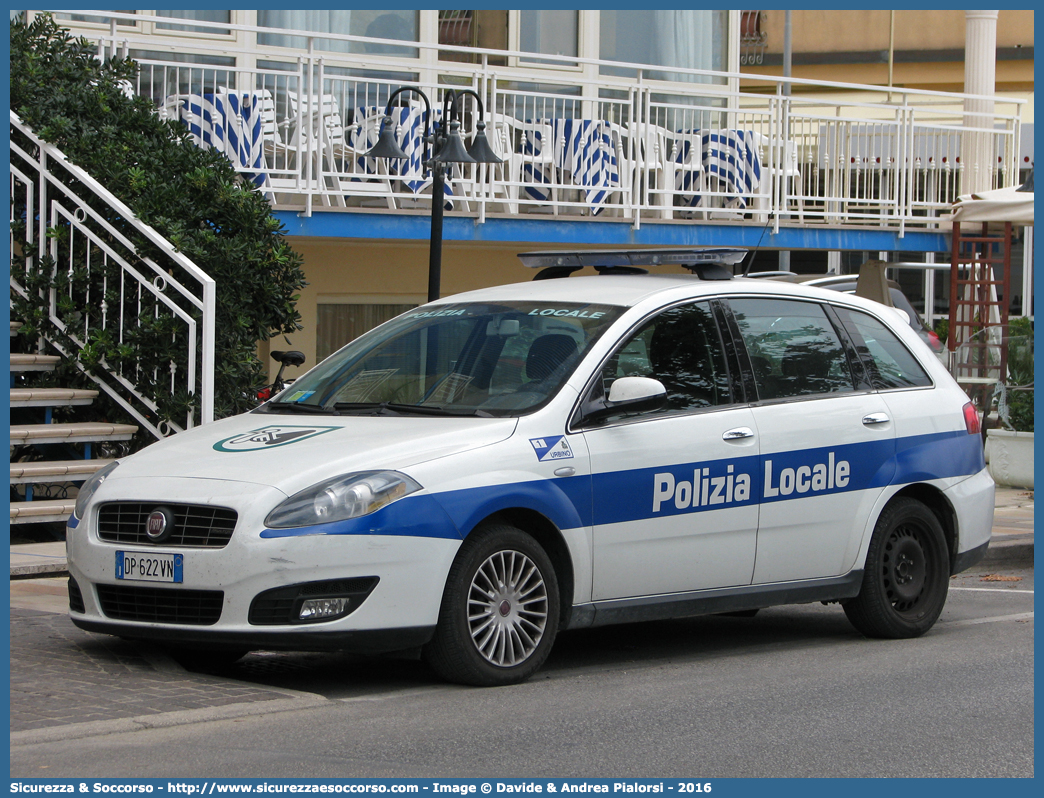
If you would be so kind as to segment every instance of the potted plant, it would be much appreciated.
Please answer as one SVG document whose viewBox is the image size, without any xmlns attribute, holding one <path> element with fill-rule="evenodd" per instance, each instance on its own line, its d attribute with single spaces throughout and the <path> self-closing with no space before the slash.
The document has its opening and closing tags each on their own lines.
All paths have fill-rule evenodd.
<svg viewBox="0 0 1044 798">
<path fill-rule="evenodd" d="M 1033 489 L 1034 373 L 1033 348 L 1033 327 L 1030 319 L 1018 318 L 1012 320 L 1009 326 L 1007 341 L 1007 381 L 998 392 L 998 412 L 1003 428 L 987 430 L 986 449 L 990 472 L 997 484 Z"/>
</svg>

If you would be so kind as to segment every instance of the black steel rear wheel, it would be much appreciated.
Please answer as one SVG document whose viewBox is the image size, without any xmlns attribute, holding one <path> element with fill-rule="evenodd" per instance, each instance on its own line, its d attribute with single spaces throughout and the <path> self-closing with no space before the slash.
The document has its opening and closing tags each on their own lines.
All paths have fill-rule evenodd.
<svg viewBox="0 0 1044 798">
<path fill-rule="evenodd" d="M 948 548 L 941 524 L 929 508 L 919 501 L 904 497 L 892 501 L 882 513 L 875 527 L 868 551 L 860 594 L 842 605 L 850 622 L 861 632 L 870 637 L 898 639 L 920 636 L 931 628 L 941 613 L 947 597 L 950 566 Z"/>
</svg>

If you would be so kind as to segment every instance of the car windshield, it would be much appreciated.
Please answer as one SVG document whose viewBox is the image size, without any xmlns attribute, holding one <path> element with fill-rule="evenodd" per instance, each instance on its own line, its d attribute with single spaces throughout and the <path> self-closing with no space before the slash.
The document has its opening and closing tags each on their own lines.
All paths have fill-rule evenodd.
<svg viewBox="0 0 1044 798">
<path fill-rule="evenodd" d="M 545 404 L 557 391 L 593 343 L 623 311 L 623 307 L 559 302 L 451 303 L 407 312 L 351 342 L 291 385 L 261 409 L 267 412 L 409 415 L 444 415 L 511 416 L 525 414 Z"/>
</svg>

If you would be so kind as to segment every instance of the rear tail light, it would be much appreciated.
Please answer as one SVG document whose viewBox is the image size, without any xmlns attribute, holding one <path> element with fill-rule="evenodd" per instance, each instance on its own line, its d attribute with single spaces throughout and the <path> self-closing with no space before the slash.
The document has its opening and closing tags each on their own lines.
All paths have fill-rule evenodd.
<svg viewBox="0 0 1044 798">
<path fill-rule="evenodd" d="M 928 342 L 933 351 L 937 353 L 941 351 L 943 347 L 943 344 L 938 335 L 933 331 L 928 331 Z"/>
<path fill-rule="evenodd" d="M 964 405 L 963 410 L 967 430 L 968 434 L 978 435 L 981 431 L 980 419 L 977 411 L 973 403 L 969 402 Z"/>
<path fill-rule="evenodd" d="M 259 401 L 264 402 L 268 401 L 271 397 L 271 386 L 262 389 L 257 392 L 257 397 Z"/>
</svg>

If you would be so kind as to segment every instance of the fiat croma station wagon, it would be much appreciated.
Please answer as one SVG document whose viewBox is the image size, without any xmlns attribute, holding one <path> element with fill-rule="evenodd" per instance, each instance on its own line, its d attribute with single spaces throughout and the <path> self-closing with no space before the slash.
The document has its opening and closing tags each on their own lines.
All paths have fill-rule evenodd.
<svg viewBox="0 0 1044 798">
<path fill-rule="evenodd" d="M 731 277 L 743 251 L 662 251 L 524 255 L 527 265 L 548 266 L 534 281 L 469 292 L 411 310 L 349 343 L 255 411 L 180 433 L 107 467 L 83 486 L 67 531 L 71 619 L 81 628 L 229 658 L 253 649 L 417 651 L 446 679 L 479 686 L 520 682 L 538 669 L 561 630 L 633 621 L 751 610 L 788 603 L 837 602 L 857 629 L 869 637 L 907 638 L 929 631 L 943 609 L 950 576 L 980 560 L 990 540 L 995 488 L 985 469 L 977 412 L 934 355 L 895 310 L 857 297 L 805 286 Z M 674 276 L 629 273 L 642 260 L 690 267 Z M 571 277 L 588 261 L 602 274 Z"/>
</svg>

